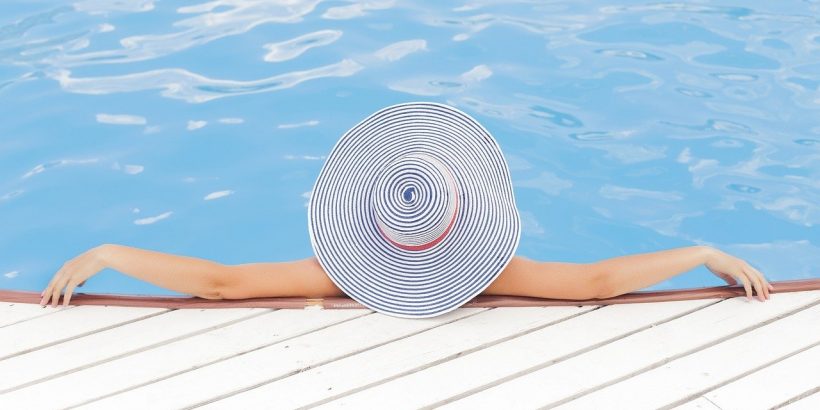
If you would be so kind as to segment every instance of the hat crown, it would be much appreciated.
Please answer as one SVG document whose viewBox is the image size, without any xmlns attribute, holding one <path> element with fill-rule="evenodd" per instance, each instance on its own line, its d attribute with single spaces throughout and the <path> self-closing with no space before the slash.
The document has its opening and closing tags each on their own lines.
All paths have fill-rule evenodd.
<svg viewBox="0 0 820 410">
<path fill-rule="evenodd" d="M 452 230 L 455 223 L 458 207 L 458 190 L 455 178 L 449 167 L 442 161 L 432 155 L 422 152 L 417 152 L 402 155 L 382 168 L 371 195 L 371 201 L 376 227 L 386 241 L 397 247 L 405 250 L 420 251 L 428 249 L 441 242 Z"/>
</svg>

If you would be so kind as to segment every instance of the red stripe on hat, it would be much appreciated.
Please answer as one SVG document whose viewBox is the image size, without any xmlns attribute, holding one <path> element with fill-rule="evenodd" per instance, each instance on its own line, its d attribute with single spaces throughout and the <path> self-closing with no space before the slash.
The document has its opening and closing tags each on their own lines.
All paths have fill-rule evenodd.
<svg viewBox="0 0 820 410">
<path fill-rule="evenodd" d="M 455 222 L 459 207 L 458 194 L 456 190 L 455 201 L 455 206 L 451 220 L 444 232 L 439 236 L 433 240 L 427 243 L 419 245 L 407 245 L 399 243 L 393 240 L 384 233 L 379 224 L 376 224 L 378 230 L 384 239 L 401 249 L 415 251 L 425 250 L 430 248 L 442 241 L 451 230 Z"/>
</svg>

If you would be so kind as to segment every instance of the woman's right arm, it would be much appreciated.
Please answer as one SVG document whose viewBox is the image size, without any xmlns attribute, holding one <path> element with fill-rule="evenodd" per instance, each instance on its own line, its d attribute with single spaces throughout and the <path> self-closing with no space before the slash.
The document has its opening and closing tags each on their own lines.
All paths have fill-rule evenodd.
<svg viewBox="0 0 820 410">
<path fill-rule="evenodd" d="M 122 245 L 112 244 L 104 244 L 91 249 L 66 262 L 54 276 L 45 290 L 40 304 L 44 306 L 51 302 L 52 306 L 57 307 L 61 293 L 65 287 L 64 305 L 68 305 L 72 292 L 89 278 L 105 268 L 111 268 L 129 276 L 172 290 L 208 299 L 220 299 L 217 291 L 230 276 L 230 266 L 210 260 L 155 251 Z"/>
<path fill-rule="evenodd" d="M 66 262 L 54 276 L 45 290 L 40 304 L 44 306 L 50 303 L 56 308 L 64 288 L 63 306 L 68 306 L 75 287 L 80 286 L 89 278 L 105 268 L 111 268 L 129 276 L 175 291 L 207 299 L 240 299 L 260 297 L 313 297 L 340 296 L 344 294 L 330 279 L 314 257 L 291 261 L 248 263 L 228 265 L 205 259 L 161 252 L 115 244 L 104 244 L 89 250 Z"/>
</svg>

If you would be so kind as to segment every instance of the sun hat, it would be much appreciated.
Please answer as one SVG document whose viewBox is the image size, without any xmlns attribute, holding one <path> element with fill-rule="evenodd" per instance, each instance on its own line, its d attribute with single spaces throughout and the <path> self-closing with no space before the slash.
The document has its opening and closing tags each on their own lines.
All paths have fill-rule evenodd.
<svg viewBox="0 0 820 410">
<path fill-rule="evenodd" d="M 308 227 L 312 246 L 318 261 L 333 282 L 348 296 L 371 310 L 396 317 L 413 318 L 433 317 L 454 310 L 478 295 L 492 283 L 513 258 L 520 239 L 520 219 L 516 206 L 508 166 L 498 143 L 484 127 L 466 113 L 449 105 L 433 102 L 406 102 L 385 107 L 368 116 L 343 134 L 328 155 L 316 180 L 308 203 Z"/>
</svg>

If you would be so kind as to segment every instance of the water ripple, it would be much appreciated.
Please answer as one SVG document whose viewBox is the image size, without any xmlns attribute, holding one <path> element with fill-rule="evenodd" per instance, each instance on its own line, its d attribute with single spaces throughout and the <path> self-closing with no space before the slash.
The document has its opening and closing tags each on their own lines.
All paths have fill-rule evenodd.
<svg viewBox="0 0 820 410">
<path fill-rule="evenodd" d="M 382 0 L 380 1 L 369 0 L 362 2 L 358 2 L 344 6 L 338 6 L 329 8 L 320 16 L 325 19 L 340 20 L 349 19 L 366 15 L 368 10 L 378 10 L 391 8 L 396 3 L 392 0 Z"/>
<path fill-rule="evenodd" d="M 161 214 L 155 216 L 137 219 L 133 221 L 134 224 L 139 225 L 146 225 L 153 224 L 161 220 L 166 219 L 174 213 L 172 211 L 168 211 Z"/>
<path fill-rule="evenodd" d="M 657 55 L 650 53 L 638 50 L 618 49 L 599 49 L 594 52 L 606 56 L 624 57 L 638 60 L 653 61 L 661 61 L 665 59 Z"/>
<path fill-rule="evenodd" d="M 20 38 L 32 29 L 39 26 L 53 24 L 56 16 L 72 11 L 72 7 L 65 6 L 38 13 L 11 24 L 0 26 L 0 44 L 9 42 Z"/>
<path fill-rule="evenodd" d="M 264 44 L 264 48 L 269 52 L 264 56 L 264 60 L 270 62 L 277 62 L 289 60 L 297 57 L 311 48 L 330 44 L 339 39 L 342 35 L 342 31 L 336 30 L 320 30 L 281 42 Z"/>
<path fill-rule="evenodd" d="M 164 34 L 150 34 L 125 37 L 119 41 L 123 48 L 82 53 L 72 53 L 59 54 L 43 61 L 50 65 L 60 67 L 70 67 L 82 65 L 108 63 L 123 63 L 153 59 L 205 44 L 221 38 L 245 33 L 262 24 L 269 23 L 294 23 L 300 21 L 302 17 L 311 12 L 321 0 L 304 0 L 279 4 L 261 0 L 218 0 L 199 5 L 178 8 L 178 13 L 202 13 L 195 16 L 173 22 L 174 27 L 182 27 L 187 29 Z M 219 6 L 226 6 L 227 10 L 215 11 Z"/>
<path fill-rule="evenodd" d="M 409 78 L 394 82 L 388 85 L 390 89 L 416 95 L 431 96 L 463 92 L 468 89 L 490 77 L 494 72 L 487 66 L 482 64 L 474 67 L 456 77 L 440 77 L 436 78 L 424 77 L 419 77 Z"/>
<path fill-rule="evenodd" d="M 101 14 L 106 14 L 112 12 L 146 12 L 155 9 L 154 0 L 119 0 L 115 1 L 107 0 L 83 0 L 78 2 L 74 3 L 74 9 L 94 15 Z"/>
<path fill-rule="evenodd" d="M 323 77 L 344 77 L 352 75 L 365 67 L 351 59 L 345 59 L 340 62 L 307 70 L 290 72 L 254 81 L 246 81 L 211 79 L 180 68 L 154 70 L 117 76 L 74 78 L 68 70 L 61 70 L 50 75 L 59 82 L 64 91 L 87 94 L 106 94 L 154 89 L 163 89 L 161 95 L 169 98 L 180 99 L 193 103 L 200 103 L 229 96 L 273 91 L 292 87 L 302 82 Z"/>
<path fill-rule="evenodd" d="M 100 158 L 92 158 L 88 159 L 65 159 L 50 161 L 46 163 L 40 164 L 37 165 L 23 175 L 22 178 L 25 179 L 29 178 L 34 175 L 39 174 L 49 169 L 57 168 L 72 165 L 79 165 L 91 163 L 95 163 L 99 162 Z"/>
<path fill-rule="evenodd" d="M 531 105 L 529 115 L 538 118 L 546 119 L 553 124 L 565 127 L 579 127 L 584 124 L 579 119 L 568 113 L 558 111 L 539 105 Z"/>
<path fill-rule="evenodd" d="M 619 186 L 610 184 L 606 184 L 600 188 L 599 193 L 604 198 L 620 200 L 628 200 L 632 198 L 639 198 L 666 201 L 679 201 L 683 199 L 683 195 L 678 192 L 670 191 L 659 191 Z"/>
<path fill-rule="evenodd" d="M 98 113 L 96 117 L 97 122 L 105 124 L 128 125 L 145 125 L 147 122 L 146 118 L 141 116 L 126 114 L 114 114 Z"/>
<path fill-rule="evenodd" d="M 453 27 L 467 31 L 457 34 L 453 37 L 453 41 L 465 41 L 480 32 L 488 28 L 499 24 L 516 26 L 537 34 L 546 35 L 581 29 L 586 26 L 586 17 L 578 16 L 577 21 L 573 22 L 573 18 L 551 18 L 548 14 L 538 20 L 512 16 L 483 13 L 469 16 L 426 17 L 425 22 L 430 26 Z"/>
<path fill-rule="evenodd" d="M 755 132 L 747 125 L 733 121 L 721 119 L 709 119 L 702 125 L 694 125 L 680 124 L 667 121 L 660 121 L 661 123 L 675 127 L 699 131 L 717 131 L 731 133 L 739 133 L 750 134 Z"/>
<path fill-rule="evenodd" d="M 682 45 L 697 42 L 719 45 L 725 49 L 712 53 L 695 56 L 694 60 L 707 64 L 732 67 L 766 69 L 775 69 L 780 67 L 779 62 L 762 55 L 746 51 L 744 42 L 726 37 L 700 26 L 688 23 L 677 22 L 654 24 L 623 23 L 609 26 L 581 34 L 579 38 L 592 42 L 603 43 L 637 43 L 657 46 Z"/>
<path fill-rule="evenodd" d="M 407 40 L 394 43 L 377 50 L 374 54 L 376 58 L 390 62 L 399 60 L 412 53 L 419 51 L 427 50 L 427 42 L 423 39 L 415 39 L 413 40 Z"/>
</svg>

